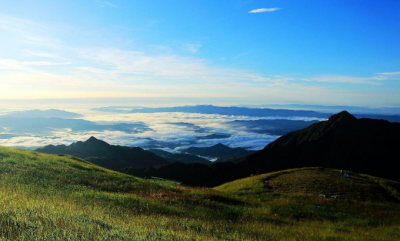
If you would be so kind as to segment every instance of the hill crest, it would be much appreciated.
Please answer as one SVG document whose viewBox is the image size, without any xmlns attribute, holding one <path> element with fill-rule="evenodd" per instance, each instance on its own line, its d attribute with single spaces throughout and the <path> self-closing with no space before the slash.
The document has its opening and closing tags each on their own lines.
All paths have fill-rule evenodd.
<svg viewBox="0 0 400 241">
<path fill-rule="evenodd" d="M 214 188 L 216 190 L 241 196 L 251 197 L 255 198 L 274 193 L 318 196 L 330 199 L 342 199 L 355 201 L 394 202 L 400 202 L 400 196 L 398 192 L 400 189 L 400 183 L 380 178 L 353 172 L 345 171 L 350 177 L 343 177 L 339 169 L 319 168 L 301 168 L 297 169 L 291 169 L 270 173 L 258 175 L 233 181 Z"/>
</svg>

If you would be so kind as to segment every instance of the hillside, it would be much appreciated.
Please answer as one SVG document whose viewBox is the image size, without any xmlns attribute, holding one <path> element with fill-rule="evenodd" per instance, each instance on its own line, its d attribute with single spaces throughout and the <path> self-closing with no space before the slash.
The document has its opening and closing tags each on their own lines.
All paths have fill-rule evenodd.
<svg viewBox="0 0 400 241">
<path fill-rule="evenodd" d="M 221 144 L 216 144 L 216 145 L 209 147 L 191 147 L 186 149 L 180 150 L 184 153 L 188 153 L 194 155 L 202 156 L 212 158 L 217 158 L 216 162 L 217 161 L 221 162 L 222 161 L 231 161 L 254 153 L 254 151 L 247 151 L 246 149 L 242 148 L 231 148 L 225 145 Z"/>
<path fill-rule="evenodd" d="M 68 156 L 51 155 L 0 147 L 0 240 L 161 240 L 217 240 L 221 239 L 242 240 L 254 240 L 262 237 L 263 233 L 258 227 L 261 223 L 254 225 L 254 233 L 243 234 L 237 233 L 230 234 L 228 230 L 242 230 L 244 226 L 238 223 L 231 223 L 227 220 L 240 220 L 248 216 L 245 210 L 241 210 L 243 203 L 236 199 L 210 190 L 190 189 L 172 184 L 168 185 L 161 182 L 149 181 L 101 168 L 83 160 Z"/>
<path fill-rule="evenodd" d="M 391 202 L 353 202 L 300 195 L 283 196 L 277 193 L 260 200 L 249 195 L 245 197 L 213 190 L 189 188 L 166 181 L 145 180 L 102 168 L 75 157 L 51 155 L 0 147 L 0 240 L 19 240 L 23 241 L 40 240 L 147 240 L 230 240 L 234 241 L 267 240 L 398 240 L 400 236 L 398 229 L 400 222 L 399 204 Z"/>
<path fill-rule="evenodd" d="M 242 196 L 250 196 L 261 197 L 267 194 L 273 193 L 288 194 L 302 194 L 314 196 L 320 196 L 328 198 L 341 199 L 355 201 L 393 202 L 400 202 L 400 183 L 371 176 L 347 171 L 344 172 L 350 175 L 348 178 L 342 176 L 340 170 L 324 168 L 303 168 L 299 169 L 290 169 L 282 171 L 259 175 L 233 181 L 213 189 L 228 193 L 236 194 Z"/>
<path fill-rule="evenodd" d="M 124 168 L 133 167 L 146 167 L 156 165 L 161 165 L 169 163 L 168 161 L 150 152 L 144 150 L 138 147 L 128 147 L 111 145 L 94 137 L 90 137 L 87 141 L 74 143 L 68 146 L 62 145 L 56 146 L 50 145 L 36 150 L 39 152 L 53 154 L 67 154 L 82 158 L 97 165 L 110 169 L 118 171 Z"/>
<path fill-rule="evenodd" d="M 358 119 L 344 111 L 330 117 L 329 120 L 320 122 L 298 131 L 291 132 L 279 138 L 267 146 L 261 151 L 237 161 L 237 163 L 242 170 L 248 174 L 257 174 L 291 168 L 308 167 L 313 167 L 317 166 L 331 168 L 344 169 L 399 181 L 400 160 L 394 157 L 398 156 L 398 146 L 400 146 L 400 124 L 382 120 L 364 119 Z"/>
</svg>

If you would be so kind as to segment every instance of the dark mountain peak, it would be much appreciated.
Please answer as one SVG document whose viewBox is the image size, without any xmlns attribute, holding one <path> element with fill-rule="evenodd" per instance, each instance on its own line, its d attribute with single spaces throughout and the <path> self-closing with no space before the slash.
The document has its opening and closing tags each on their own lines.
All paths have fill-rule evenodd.
<svg viewBox="0 0 400 241">
<path fill-rule="evenodd" d="M 358 119 L 345 110 L 329 117 L 329 122 L 352 122 Z"/>
<path fill-rule="evenodd" d="M 94 142 L 101 141 L 99 140 L 93 136 L 92 136 L 85 142 Z"/>
<path fill-rule="evenodd" d="M 286 134 L 270 144 L 257 154 L 239 161 L 242 165 L 246 166 L 251 174 L 265 172 L 301 167 L 324 167 L 350 170 L 381 177 L 397 180 L 399 179 L 400 162 L 394 160 L 391 156 L 398 156 L 398 147 L 400 144 L 400 124 L 379 120 L 374 120 L 366 118 L 358 119 L 346 111 L 343 111 L 330 117 L 328 121 L 323 121 L 312 125 L 304 129 Z"/>
<path fill-rule="evenodd" d="M 223 144 L 219 143 L 211 147 L 216 148 L 230 148 L 227 146 Z"/>
<path fill-rule="evenodd" d="M 347 111 L 343 111 L 329 117 L 329 120 L 316 123 L 305 128 L 301 130 L 295 131 L 282 136 L 275 141 L 269 144 L 266 148 L 277 146 L 288 146 L 299 145 L 305 142 L 315 141 L 323 139 L 332 139 L 333 137 L 338 138 L 337 141 L 341 141 L 338 139 L 346 139 L 345 136 L 352 136 L 358 132 L 360 132 L 360 126 L 357 118 L 352 115 Z"/>
<path fill-rule="evenodd" d="M 87 140 L 82 143 L 88 145 L 93 146 L 109 146 L 109 144 L 107 142 L 100 140 L 93 136 L 92 136 Z M 78 141 L 77 143 L 79 143 Z"/>
</svg>

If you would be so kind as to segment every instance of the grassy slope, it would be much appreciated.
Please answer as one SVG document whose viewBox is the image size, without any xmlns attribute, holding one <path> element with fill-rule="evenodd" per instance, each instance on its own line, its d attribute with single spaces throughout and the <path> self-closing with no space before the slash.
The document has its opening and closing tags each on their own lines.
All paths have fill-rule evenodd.
<svg viewBox="0 0 400 241">
<path fill-rule="evenodd" d="M 308 239 L 322 234 L 313 229 L 318 226 L 330 235 L 336 234 L 326 239 L 331 240 L 400 240 L 400 183 L 367 175 L 350 172 L 350 178 L 341 178 L 339 170 L 322 168 L 300 168 L 265 174 L 237 180 L 214 188 L 214 190 L 233 195 L 244 201 L 249 201 L 259 205 L 271 215 L 278 218 L 282 223 L 290 223 L 296 220 L 298 225 L 294 226 L 294 230 L 308 226 L 310 233 L 301 239 Z M 327 224 L 329 228 L 325 229 Z"/>
<path fill-rule="evenodd" d="M 387 240 L 395 240 L 400 238 L 399 205 L 391 203 L 357 203 L 324 199 L 320 197 L 282 195 L 243 197 L 207 189 L 193 189 L 172 184 L 141 179 L 104 169 L 79 159 L 63 156 L 51 155 L 0 147 L 0 240 L 283 240 L 354 240 L 358 239 Z M 315 209 L 315 202 L 320 202 L 324 209 Z M 331 206 L 335 207 L 334 211 L 327 208 Z M 300 199 L 304 205 L 297 203 Z M 293 212 L 295 207 L 300 209 Z"/>
<path fill-rule="evenodd" d="M 12 240 L 47 240 L 173 240 L 217 240 L 221 239 L 244 240 L 258 239 L 265 234 L 258 228 L 261 223 L 247 223 L 257 231 L 243 232 L 244 227 L 238 220 L 247 219 L 248 214 L 244 211 L 242 202 L 210 190 L 193 189 L 141 179 L 104 169 L 79 159 L 62 156 L 50 155 L 6 148 L 0 148 L 0 237 Z"/>
<path fill-rule="evenodd" d="M 339 170 L 324 168 L 302 168 L 298 169 L 292 169 L 255 176 L 238 180 L 222 185 L 214 189 L 227 193 L 257 197 L 261 197 L 265 195 L 274 193 L 289 194 L 306 194 L 323 196 L 329 198 L 352 200 L 356 201 L 387 202 L 396 202 L 400 201 L 400 183 L 384 179 L 362 174 L 346 171 L 345 172 L 350 174 L 350 178 L 342 178 Z"/>
</svg>

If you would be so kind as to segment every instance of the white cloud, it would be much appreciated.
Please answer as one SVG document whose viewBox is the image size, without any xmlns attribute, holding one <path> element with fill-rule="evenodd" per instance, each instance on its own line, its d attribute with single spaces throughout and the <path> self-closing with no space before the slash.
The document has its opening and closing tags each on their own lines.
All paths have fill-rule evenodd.
<svg viewBox="0 0 400 241">
<path fill-rule="evenodd" d="M 379 73 L 374 76 L 367 77 L 347 76 L 339 76 L 341 75 L 333 76 L 321 76 L 305 78 L 300 78 L 300 80 L 310 82 L 318 82 L 335 83 L 354 84 L 375 85 L 377 86 L 382 84 L 382 81 L 388 80 L 398 75 L 400 75 L 400 72 L 388 72 L 384 73 Z"/>
<path fill-rule="evenodd" d="M 197 53 L 202 46 L 201 44 L 185 44 L 183 47 L 184 50 L 193 54 Z"/>
<path fill-rule="evenodd" d="M 0 70 L 11 70 L 24 69 L 25 67 L 29 67 L 48 66 L 69 65 L 72 63 L 70 62 L 66 62 L 62 63 L 58 62 L 42 61 L 21 61 L 9 59 L 0 59 Z"/>
<path fill-rule="evenodd" d="M 75 132 L 68 129 L 62 129 L 54 130 L 51 136 L 18 136 L 5 139 L 0 139 L 0 145 L 11 146 L 15 146 L 38 147 L 51 144 L 70 144 L 77 141 L 83 141 L 93 136 L 115 145 L 136 146 L 144 146 L 151 144 L 152 140 L 163 143 L 180 143 L 185 146 L 177 149 L 192 146 L 187 143 L 192 143 L 196 146 L 209 146 L 221 143 L 233 147 L 243 147 L 253 149 L 260 149 L 278 137 L 264 134 L 250 133 L 232 129 L 224 125 L 225 120 L 246 119 L 255 119 L 257 118 L 241 116 L 237 117 L 220 115 L 212 115 L 188 113 L 164 113 L 142 114 L 115 114 L 111 115 L 92 111 L 90 116 L 85 116 L 85 119 L 100 122 L 106 122 L 112 120 L 113 123 L 122 123 L 132 122 L 139 119 L 149 125 L 152 130 L 136 134 L 117 131 L 91 131 Z M 185 122 L 192 123 L 211 130 L 218 133 L 226 133 L 231 135 L 229 138 L 219 139 L 198 140 L 196 136 L 205 134 L 199 134 L 190 129 L 173 127 L 167 122 L 179 122 L 185 119 Z"/>
<path fill-rule="evenodd" d="M 96 3 L 102 7 L 108 7 L 115 8 L 119 8 L 118 6 L 108 1 L 96 0 L 94 0 Z"/>
<path fill-rule="evenodd" d="M 31 21 L 23 19 L 13 17 L 6 15 L 0 14 L 0 30 L 6 31 L 10 33 L 16 34 L 19 38 L 28 43 L 43 46 L 55 48 L 61 47 L 62 41 L 58 39 L 50 37 L 49 34 L 55 30 L 44 25 Z"/>
<path fill-rule="evenodd" d="M 309 82 L 320 82 L 335 83 L 339 83 L 358 84 L 364 84 L 379 85 L 379 83 L 373 81 L 374 79 L 367 77 L 366 78 L 362 77 L 344 76 L 317 76 L 319 77 L 303 78 L 301 80 Z"/>
<path fill-rule="evenodd" d="M 348 88 L 345 84 L 373 85 L 383 85 L 385 80 L 394 80 L 399 77 L 400 72 L 385 72 L 365 77 L 355 76 L 305 76 L 275 75 L 260 74 L 255 71 L 215 65 L 208 60 L 193 56 L 188 57 L 174 53 L 173 48 L 152 48 L 148 51 L 131 46 L 131 50 L 112 48 L 107 49 L 101 48 L 80 49 L 51 37 L 57 34 L 68 32 L 65 28 L 57 28 L 52 25 L 47 26 L 26 20 L 11 17 L 0 14 L 0 31 L 11 38 L 21 43 L 24 55 L 14 57 L 18 60 L 7 57 L 0 59 L 0 99 L 55 98 L 104 98 L 111 97 L 115 98 L 160 97 L 217 99 L 222 100 L 230 98 L 235 98 L 243 103 L 258 103 L 286 101 L 296 101 L 313 102 L 317 100 L 337 104 L 337 92 L 344 93 L 343 102 L 368 104 L 358 100 L 380 103 L 389 100 L 388 93 L 373 93 L 375 98 L 369 98 L 362 94 L 358 96 L 357 90 Z M 193 53 L 199 50 L 201 44 L 191 44 L 183 45 L 181 41 L 179 46 Z M 335 91 L 315 83 L 342 83 Z M 80 38 L 87 36 L 84 32 L 72 31 Z M 302 84 L 298 81 L 308 81 Z M 58 70 L 62 67 L 63 71 Z M 24 46 L 27 41 L 28 45 Z"/>
<path fill-rule="evenodd" d="M 173 54 L 150 54 L 138 51 L 128 51 L 117 49 L 88 49 L 80 51 L 81 57 L 88 59 L 103 67 L 103 69 L 84 66 L 78 68 L 90 72 L 95 72 L 107 75 L 111 78 L 143 80 L 150 80 L 167 81 L 167 80 L 176 82 L 183 81 L 197 82 L 202 81 L 218 82 L 227 81 L 268 81 L 270 80 L 256 73 L 247 70 L 233 69 L 221 67 L 214 67 L 208 64 L 206 60 L 198 58 L 181 56 Z"/>
<path fill-rule="evenodd" d="M 46 52 L 40 51 L 25 50 L 24 52 L 29 55 L 32 56 L 40 57 L 45 58 L 58 58 L 58 55 Z"/>
<path fill-rule="evenodd" d="M 381 75 L 387 76 L 391 76 L 400 75 L 400 71 L 398 72 L 388 72 L 378 73 Z"/>
<path fill-rule="evenodd" d="M 255 9 L 248 12 L 251 13 L 261 13 L 268 12 L 272 12 L 282 9 L 280 8 L 258 8 L 260 9 Z"/>
</svg>

